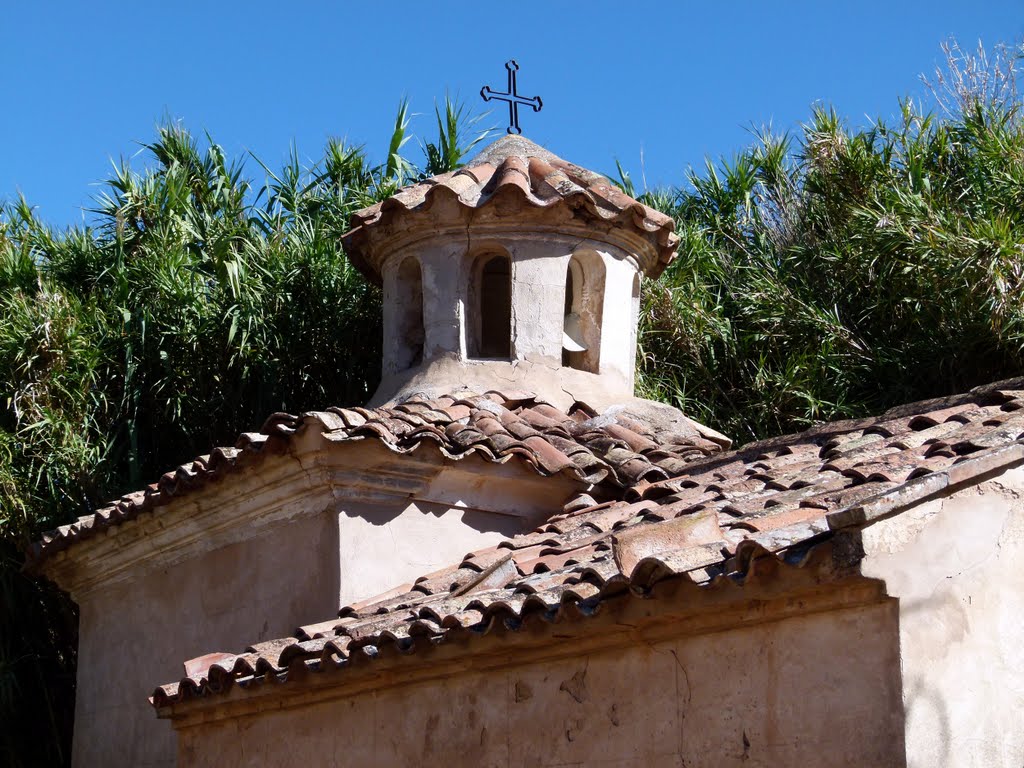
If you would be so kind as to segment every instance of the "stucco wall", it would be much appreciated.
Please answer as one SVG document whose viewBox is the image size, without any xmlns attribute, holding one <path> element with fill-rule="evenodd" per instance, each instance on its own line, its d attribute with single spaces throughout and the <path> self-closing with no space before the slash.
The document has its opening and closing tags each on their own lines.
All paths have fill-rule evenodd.
<svg viewBox="0 0 1024 768">
<path fill-rule="evenodd" d="M 976 487 L 965 489 L 947 498 L 931 501 L 866 529 L 862 535 L 866 556 L 861 572 L 886 580 L 889 593 L 899 598 L 902 666 L 905 689 L 907 761 L 911 768 L 966 766 L 1019 768 L 1024 762 L 1024 664 L 1021 657 L 1024 635 L 1024 469 L 1017 468 Z"/>
<path fill-rule="evenodd" d="M 457 560 L 467 553 L 523 530 L 523 518 L 420 501 L 385 505 L 341 501 L 338 508 L 292 519 L 267 528 L 254 538 L 208 552 L 168 568 L 148 570 L 144 562 L 134 569 L 129 581 L 97 588 L 82 596 L 74 765 L 173 766 L 174 742 L 169 728 L 154 719 L 146 700 L 157 683 L 181 678 L 183 661 L 214 651 L 237 652 L 255 642 L 289 635 L 299 626 L 329 619 L 341 606 L 378 594 Z"/>
<path fill-rule="evenodd" d="M 581 487 L 579 483 L 563 475 L 544 477 L 514 461 L 498 465 L 473 454 L 454 462 L 443 462 L 434 454 L 420 452 L 416 458 L 434 457 L 429 472 L 408 470 L 403 480 L 413 482 L 391 488 L 392 496 L 372 500 L 360 487 L 349 487 L 351 467 L 343 464 L 337 478 L 335 506 L 337 518 L 339 549 L 336 559 L 339 607 L 369 598 L 461 561 L 462 556 L 531 529 L 560 510 L 565 502 Z M 372 443 L 359 453 L 411 466 L 412 462 Z"/>
<path fill-rule="evenodd" d="M 253 642 L 289 634 L 297 626 L 337 611 L 337 532 L 334 514 L 323 513 L 277 526 L 264 536 L 209 552 L 191 561 L 170 568 L 146 572 L 141 567 L 128 583 L 98 588 L 80 597 L 80 636 L 73 763 L 78 768 L 98 766 L 174 766 L 175 742 L 169 728 L 155 719 L 146 700 L 157 682 L 181 678 L 183 661 L 213 651 L 236 651 Z"/>
<path fill-rule="evenodd" d="M 903 747 L 895 605 L 889 602 L 793 618 L 738 630 L 651 643 L 639 640 L 626 648 L 481 672 L 472 669 L 447 679 L 371 691 L 295 709 L 265 711 L 259 715 L 186 727 L 179 731 L 183 766 L 386 766 L 395 765 L 500 766 L 791 766 L 901 766 Z"/>
<path fill-rule="evenodd" d="M 76 767 L 103 765 L 173 766 L 176 746 L 170 729 L 155 719 L 146 699 L 157 684 L 180 679 L 183 661 L 213 652 L 239 652 L 252 643 L 291 635 L 296 627 L 331 619 L 340 606 L 368 598 L 459 560 L 461 556 L 528 528 L 557 509 L 577 484 L 565 477 L 544 478 L 516 463 L 497 465 L 476 457 L 449 463 L 433 452 L 401 457 L 373 441 L 320 451 L 319 436 L 307 434 L 295 454 L 268 458 L 257 471 L 231 478 L 198 498 L 186 498 L 69 551 L 63 585 L 71 590 L 81 610 L 74 760 Z M 121 555 L 116 577 L 110 563 Z"/>
<path fill-rule="evenodd" d="M 353 502 L 345 503 L 339 515 L 339 607 L 380 594 L 451 564 L 459 562 L 465 554 L 488 546 L 523 531 L 523 518 L 474 510 L 453 508 L 435 503 L 416 501 L 402 507 L 390 507 Z"/>
</svg>

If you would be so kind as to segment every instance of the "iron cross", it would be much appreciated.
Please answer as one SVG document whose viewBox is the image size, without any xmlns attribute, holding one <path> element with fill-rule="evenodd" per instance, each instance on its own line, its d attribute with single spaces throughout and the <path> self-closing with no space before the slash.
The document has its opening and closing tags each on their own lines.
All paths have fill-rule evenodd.
<svg viewBox="0 0 1024 768">
<path fill-rule="evenodd" d="M 507 130 L 507 134 L 521 134 L 518 109 L 520 104 L 531 106 L 534 112 L 539 112 L 542 107 L 542 99 L 538 96 L 528 98 L 518 95 L 516 87 L 516 73 L 520 67 L 514 59 L 505 64 L 508 74 L 508 90 L 504 92 L 495 92 L 485 85 L 481 90 L 481 95 L 485 102 L 492 99 L 509 103 L 509 118 L 510 124 Z"/>
</svg>

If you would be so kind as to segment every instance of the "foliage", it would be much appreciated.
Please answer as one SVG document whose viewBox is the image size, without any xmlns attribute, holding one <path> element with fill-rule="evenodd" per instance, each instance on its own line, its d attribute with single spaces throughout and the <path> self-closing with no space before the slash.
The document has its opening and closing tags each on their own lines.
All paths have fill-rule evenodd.
<svg viewBox="0 0 1024 768">
<path fill-rule="evenodd" d="M 0 761 L 10 765 L 66 762 L 73 698 L 75 623 L 72 605 L 53 590 L 20 574 L 21 550 L 45 530 L 88 513 L 110 498 L 143 486 L 171 467 L 227 443 L 275 411 L 299 411 L 365 401 L 376 386 L 380 356 L 380 294 L 346 261 L 339 242 L 353 211 L 386 197 L 419 174 L 452 171 L 477 141 L 476 120 L 450 99 L 437 112 L 439 139 L 425 147 L 427 169 L 421 172 L 401 152 L 409 137 L 408 103 L 401 103 L 383 164 L 372 165 L 363 149 L 332 140 L 319 163 L 303 168 L 295 151 L 281 170 L 260 166 L 267 176 L 259 186 L 208 137 L 202 143 L 178 125 L 165 125 L 144 149 L 150 166 L 140 173 L 124 162 L 117 164 L 99 196 L 87 227 L 58 232 L 40 222 L 24 199 L 0 208 L 0 431 L 0 584 L 3 627 L 26 627 L 30 632 L 5 632 L 0 640 Z"/>
<path fill-rule="evenodd" d="M 754 144 L 731 159 L 688 174 L 689 187 L 672 196 L 650 195 L 646 201 L 675 216 L 682 241 L 678 258 L 661 281 L 647 287 L 644 306 L 641 384 L 647 396 L 668 400 L 740 441 L 794 431 L 816 422 L 877 412 L 897 403 L 950 393 L 1021 372 L 1024 359 L 1024 133 L 1016 90 L 1016 59 L 1005 51 L 990 62 L 966 55 L 950 45 L 948 63 L 936 85 L 935 102 L 949 113 L 944 117 L 924 111 L 919 103 L 903 101 L 899 118 L 851 131 L 830 108 L 817 107 L 797 138 L 760 132 Z"/>
</svg>

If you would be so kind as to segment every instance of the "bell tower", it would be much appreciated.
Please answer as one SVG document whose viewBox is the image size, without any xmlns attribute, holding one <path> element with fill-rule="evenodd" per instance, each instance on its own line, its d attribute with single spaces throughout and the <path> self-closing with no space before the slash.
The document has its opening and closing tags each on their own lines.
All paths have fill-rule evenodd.
<svg viewBox="0 0 1024 768">
<path fill-rule="evenodd" d="M 632 398 L 641 278 L 658 276 L 674 256 L 677 242 L 671 219 L 627 196 L 602 176 L 565 161 L 520 136 L 509 135 L 491 144 L 463 169 L 417 182 L 381 203 L 356 213 L 343 243 L 349 257 L 369 278 L 384 286 L 384 351 L 382 383 L 372 403 L 393 402 L 415 393 L 438 394 L 460 391 L 527 390 L 560 406 L 580 399 L 600 408 Z"/>
</svg>

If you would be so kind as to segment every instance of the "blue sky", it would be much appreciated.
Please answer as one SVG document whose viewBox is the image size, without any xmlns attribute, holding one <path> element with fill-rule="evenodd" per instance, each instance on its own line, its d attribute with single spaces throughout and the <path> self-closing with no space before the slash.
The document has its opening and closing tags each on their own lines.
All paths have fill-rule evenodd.
<svg viewBox="0 0 1024 768">
<path fill-rule="evenodd" d="M 520 92 L 545 99 L 542 113 L 523 112 L 523 134 L 571 161 L 609 173 L 617 157 L 639 182 L 642 168 L 649 185 L 681 183 L 686 167 L 731 154 L 750 141 L 749 128 L 770 122 L 778 131 L 797 129 L 816 101 L 831 104 L 854 125 L 896 112 L 898 97 L 924 95 L 919 78 L 941 62 L 940 41 L 954 35 L 963 47 L 1024 39 L 1024 8 L 1019 1 L 809 2 L 520 2 L 212 2 L 19 2 L 4 0 L 0 23 L 3 118 L 0 122 L 0 200 L 22 192 L 48 222 L 61 226 L 81 221 L 100 180 L 110 175 L 110 159 L 134 155 L 164 117 L 178 119 L 196 133 L 206 130 L 232 156 L 252 152 L 273 168 L 282 163 L 294 141 L 303 160 L 317 159 L 328 135 L 364 144 L 376 160 L 383 154 L 400 97 L 410 97 L 415 132 L 431 136 L 433 102 L 450 89 L 481 112 L 488 108 L 478 97 L 481 85 L 504 88 L 504 62 L 514 56 L 520 63 Z M 504 128 L 506 112 L 498 107 L 486 122 Z"/>
</svg>

